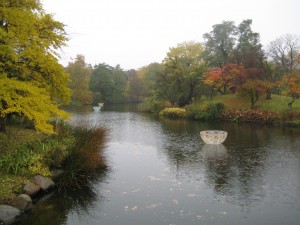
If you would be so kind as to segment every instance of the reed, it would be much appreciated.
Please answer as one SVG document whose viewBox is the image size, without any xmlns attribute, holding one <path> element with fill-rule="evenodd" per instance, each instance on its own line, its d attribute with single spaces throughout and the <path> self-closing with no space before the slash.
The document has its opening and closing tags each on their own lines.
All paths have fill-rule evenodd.
<svg viewBox="0 0 300 225">
<path fill-rule="evenodd" d="M 75 136 L 76 142 L 73 148 L 70 153 L 65 159 L 62 163 L 62 169 L 64 172 L 57 180 L 57 184 L 59 188 L 66 188 L 71 185 L 78 185 L 87 184 L 88 180 L 96 176 L 98 171 L 101 170 L 107 169 L 107 164 L 104 155 L 104 150 L 106 142 L 107 134 L 107 130 L 102 128 L 97 128 L 75 127 L 73 136 Z"/>
</svg>

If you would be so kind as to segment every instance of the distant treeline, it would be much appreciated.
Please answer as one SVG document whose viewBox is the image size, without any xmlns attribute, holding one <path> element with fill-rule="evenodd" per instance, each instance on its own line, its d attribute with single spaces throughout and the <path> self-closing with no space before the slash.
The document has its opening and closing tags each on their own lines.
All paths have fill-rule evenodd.
<svg viewBox="0 0 300 225">
<path fill-rule="evenodd" d="M 294 101 L 300 97 L 300 57 L 299 53 L 300 47 L 300 42 L 297 36 L 287 34 L 274 40 L 264 49 L 261 43 L 259 33 L 253 32 L 251 26 L 253 21 L 249 19 L 243 21 L 237 26 L 231 21 L 227 21 L 214 25 L 212 31 L 203 34 L 204 42 L 202 43 L 192 41 L 182 43 L 170 48 L 162 62 L 158 63 L 152 63 L 136 70 L 125 71 L 118 65 L 114 67 L 104 63 L 93 66 L 86 63 L 83 55 L 79 55 L 65 68 L 71 76 L 72 104 L 91 104 L 101 102 L 115 103 L 120 102 L 142 102 L 156 108 L 155 104 L 166 104 L 182 107 L 190 104 L 204 96 L 212 98 L 216 95 L 236 94 L 248 98 L 251 108 L 255 107 L 256 102 L 261 98 L 271 99 L 273 93 L 288 96 L 287 107 L 291 108 Z"/>
</svg>

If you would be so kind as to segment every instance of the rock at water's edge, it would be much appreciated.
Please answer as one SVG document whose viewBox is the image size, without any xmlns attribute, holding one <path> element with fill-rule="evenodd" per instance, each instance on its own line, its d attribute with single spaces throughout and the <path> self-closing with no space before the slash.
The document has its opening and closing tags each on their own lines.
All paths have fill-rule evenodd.
<svg viewBox="0 0 300 225">
<path fill-rule="evenodd" d="M 9 224 L 13 222 L 17 219 L 18 216 L 20 216 L 21 212 L 20 210 L 11 206 L 5 205 L 0 205 L 0 221 L 4 222 L 4 224 Z"/>
<path fill-rule="evenodd" d="M 55 183 L 50 179 L 46 177 L 44 177 L 40 175 L 37 175 L 32 178 L 32 182 L 39 186 L 40 186 L 43 191 L 46 191 L 55 187 Z"/>
<path fill-rule="evenodd" d="M 34 196 L 35 195 L 39 192 L 41 188 L 40 186 L 28 181 L 26 182 L 24 182 L 23 186 L 24 184 L 23 189 L 24 193 L 30 196 Z"/>
<path fill-rule="evenodd" d="M 12 206 L 23 211 L 31 209 L 33 207 L 32 200 L 30 196 L 25 194 L 22 194 L 18 196 L 17 197 L 13 202 Z"/>
</svg>

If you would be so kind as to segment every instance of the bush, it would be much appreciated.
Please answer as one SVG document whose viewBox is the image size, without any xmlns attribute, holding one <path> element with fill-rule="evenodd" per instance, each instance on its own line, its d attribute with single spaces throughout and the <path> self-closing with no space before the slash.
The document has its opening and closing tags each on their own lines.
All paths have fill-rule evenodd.
<svg viewBox="0 0 300 225">
<path fill-rule="evenodd" d="M 224 120 L 229 120 L 235 122 L 251 122 L 255 123 L 272 124 L 280 121 L 280 117 L 278 113 L 266 110 L 239 110 L 234 109 L 222 112 L 221 117 Z"/>
<path fill-rule="evenodd" d="M 147 112 L 158 113 L 166 107 L 166 104 L 161 100 L 151 97 L 147 98 L 146 98 L 144 102 L 140 104 L 139 105 L 139 110 L 143 112 Z"/>
<path fill-rule="evenodd" d="M 221 113 L 225 108 L 224 104 L 222 103 L 207 103 L 209 104 L 201 105 L 192 105 L 187 107 L 187 117 L 192 119 L 208 121 L 212 121 L 220 119 Z"/>
<path fill-rule="evenodd" d="M 0 171 L 17 175 L 26 175 L 39 174 L 45 176 L 51 176 L 50 168 L 59 165 L 62 161 L 62 159 L 68 155 L 71 148 L 74 145 L 75 141 L 74 137 L 67 137 L 61 138 L 57 136 L 46 137 L 46 138 L 28 142 L 28 143 L 18 146 L 14 149 L 10 150 L 3 154 L 0 160 Z"/>
<path fill-rule="evenodd" d="M 290 110 L 286 111 L 282 113 L 281 112 L 281 117 L 282 121 L 293 121 L 300 120 L 300 112 L 298 111 L 297 111 Z"/>
<path fill-rule="evenodd" d="M 166 117 L 172 119 L 176 119 L 185 118 L 187 117 L 187 113 L 185 109 L 179 108 L 165 108 L 164 110 L 160 111 L 159 115 L 163 117 Z"/>
<path fill-rule="evenodd" d="M 84 171 L 90 171 L 106 167 L 106 164 L 100 151 L 102 150 L 104 143 L 105 145 L 106 130 L 98 128 L 92 128 L 72 127 L 65 123 L 61 122 L 57 124 L 58 135 L 54 135 L 30 141 L 15 147 L 4 152 L 0 159 L 0 172 L 17 175 L 29 176 L 37 174 L 45 176 L 51 176 L 51 170 L 57 168 L 65 170 L 68 175 L 72 174 L 74 176 Z"/>
<path fill-rule="evenodd" d="M 58 187 L 65 187 L 71 184 L 74 185 L 78 184 L 79 185 L 85 182 L 99 169 L 103 169 L 107 168 L 106 162 L 103 156 L 103 149 L 106 142 L 106 135 L 107 131 L 105 129 L 97 128 L 92 128 L 76 127 L 74 130 L 74 134 L 76 141 L 75 145 L 70 154 L 66 157 L 62 163 L 62 168 L 64 171 L 57 183 Z"/>
</svg>

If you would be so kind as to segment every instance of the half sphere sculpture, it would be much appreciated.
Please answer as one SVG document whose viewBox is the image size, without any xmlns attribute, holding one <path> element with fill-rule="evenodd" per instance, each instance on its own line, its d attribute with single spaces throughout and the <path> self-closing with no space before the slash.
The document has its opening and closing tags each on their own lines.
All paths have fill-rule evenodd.
<svg viewBox="0 0 300 225">
<path fill-rule="evenodd" d="M 200 131 L 200 136 L 205 143 L 208 144 L 220 144 L 224 142 L 227 137 L 227 133 L 226 131 L 216 130 L 206 130 L 204 131 Z"/>
</svg>

